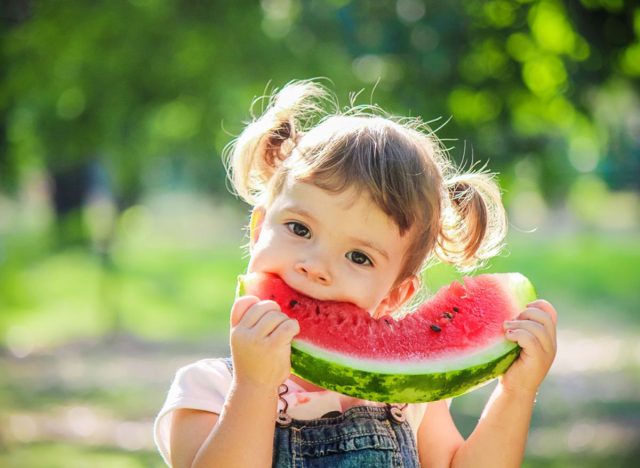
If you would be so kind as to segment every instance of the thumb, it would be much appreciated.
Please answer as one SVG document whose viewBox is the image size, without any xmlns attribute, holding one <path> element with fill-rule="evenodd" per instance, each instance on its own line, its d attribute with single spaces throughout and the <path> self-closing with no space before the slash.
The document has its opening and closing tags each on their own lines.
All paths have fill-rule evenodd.
<svg viewBox="0 0 640 468">
<path fill-rule="evenodd" d="M 253 296 L 243 296 L 236 299 L 232 307 L 230 317 L 230 322 L 232 327 L 237 326 L 247 310 L 252 306 L 260 301 L 259 297 Z"/>
</svg>

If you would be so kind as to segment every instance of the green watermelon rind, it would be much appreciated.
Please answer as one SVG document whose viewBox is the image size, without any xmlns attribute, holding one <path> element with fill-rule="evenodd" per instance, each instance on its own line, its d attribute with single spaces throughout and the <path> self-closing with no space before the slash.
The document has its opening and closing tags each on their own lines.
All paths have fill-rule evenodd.
<svg viewBox="0 0 640 468">
<path fill-rule="evenodd" d="M 488 383 L 505 372 L 521 352 L 517 344 L 502 338 L 478 352 L 464 357 L 414 363 L 390 362 L 352 358 L 321 349 L 304 341 L 293 339 L 291 354 L 292 373 L 326 389 L 365 400 L 392 403 L 417 403 L 435 401 L 461 395 Z M 515 301 L 515 310 L 524 310 L 527 304 L 536 298 L 536 292 L 532 284 L 524 275 L 517 273 L 497 274 L 507 292 Z M 237 295 L 243 295 L 246 289 L 242 275 L 238 281 Z"/>
<path fill-rule="evenodd" d="M 405 374 L 409 375 L 432 374 L 462 370 L 483 365 L 511 352 L 516 344 L 503 338 L 498 338 L 493 345 L 488 345 L 476 353 L 459 356 L 451 355 L 450 357 L 444 356 L 438 359 L 426 359 L 419 361 L 388 360 L 353 357 L 342 354 L 338 351 L 326 350 L 307 341 L 298 339 L 293 340 L 292 347 L 319 360 L 334 363 L 343 368 L 350 368 L 365 372 L 371 372 L 383 375 Z"/>
<path fill-rule="evenodd" d="M 411 363 L 377 361 L 351 358 L 327 351 L 300 340 L 293 340 L 291 354 L 292 372 L 302 378 L 324 388 L 364 400 L 392 403 L 418 403 L 441 400 L 461 395 L 488 383 L 505 372 L 518 356 L 521 348 L 516 344 L 501 337 L 498 341 L 478 352 L 461 358 L 457 358 Z M 521 273 L 504 273 L 495 275 L 509 294 L 515 301 L 515 310 L 524 310 L 526 304 L 536 299 L 536 292 L 531 282 Z"/>
<path fill-rule="evenodd" d="M 408 374 L 391 374 L 359 369 L 320 359 L 300 349 L 298 345 L 294 344 L 291 351 L 292 370 L 294 374 L 326 389 L 365 400 L 392 403 L 419 403 L 440 400 L 461 395 L 487 383 L 505 372 L 511 364 L 519 355 L 520 347 L 516 345 L 510 347 L 509 351 L 481 364 L 460 369 L 438 372 L 431 372 Z"/>
</svg>

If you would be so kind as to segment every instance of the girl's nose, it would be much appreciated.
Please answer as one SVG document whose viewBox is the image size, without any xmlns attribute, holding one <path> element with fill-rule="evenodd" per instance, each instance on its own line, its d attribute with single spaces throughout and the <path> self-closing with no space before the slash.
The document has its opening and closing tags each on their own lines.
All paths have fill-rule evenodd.
<svg viewBox="0 0 640 468">
<path fill-rule="evenodd" d="M 325 285 L 329 285 L 331 282 L 331 277 L 327 270 L 323 268 L 319 265 L 314 263 L 308 262 L 298 262 L 294 268 L 296 272 L 305 276 L 309 279 L 315 282 Z"/>
</svg>

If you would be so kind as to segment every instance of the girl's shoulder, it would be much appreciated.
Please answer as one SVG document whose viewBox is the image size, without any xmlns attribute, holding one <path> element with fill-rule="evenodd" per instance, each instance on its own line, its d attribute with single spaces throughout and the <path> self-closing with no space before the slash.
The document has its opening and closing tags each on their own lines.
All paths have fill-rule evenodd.
<svg viewBox="0 0 640 468">
<path fill-rule="evenodd" d="M 192 373 L 201 373 L 205 374 L 210 373 L 218 373 L 223 371 L 223 374 L 229 375 L 232 369 L 231 358 L 223 357 L 219 357 L 217 358 L 205 358 L 190 363 L 183 366 L 178 369 L 177 374 Z"/>
<path fill-rule="evenodd" d="M 169 459 L 169 451 L 172 420 L 169 414 L 178 409 L 188 409 L 197 410 L 220 414 L 232 382 L 232 376 L 224 360 L 219 358 L 210 358 L 193 362 L 178 369 L 171 384 L 164 403 L 154 422 L 154 439 L 165 460 Z"/>
<path fill-rule="evenodd" d="M 186 365 L 178 369 L 172 384 L 172 390 L 177 390 L 182 394 L 194 394 L 205 395 L 213 391 L 225 395 L 231 385 L 232 377 L 230 365 L 225 358 L 209 358 L 196 361 Z"/>
</svg>

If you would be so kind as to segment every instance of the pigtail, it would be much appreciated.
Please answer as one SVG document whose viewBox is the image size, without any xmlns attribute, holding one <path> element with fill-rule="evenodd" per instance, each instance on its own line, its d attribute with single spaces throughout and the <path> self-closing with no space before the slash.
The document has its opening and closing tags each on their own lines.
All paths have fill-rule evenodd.
<svg viewBox="0 0 640 468">
<path fill-rule="evenodd" d="M 468 272 L 482 266 L 485 260 L 494 256 L 501 250 L 506 233 L 506 214 L 501 201 L 501 194 L 492 174 L 484 173 L 466 173 L 449 178 L 445 182 L 446 193 L 444 213 L 440 231 L 435 250 L 436 255 L 440 260 L 457 265 L 458 269 L 463 272 Z"/>
<path fill-rule="evenodd" d="M 228 175 L 236 194 L 250 204 L 255 205 L 261 202 L 261 198 L 265 193 L 270 180 L 281 164 L 292 152 L 301 136 L 307 119 L 319 110 L 317 100 L 324 97 L 326 92 L 323 87 L 312 81 L 297 81 L 286 85 L 282 90 L 274 92 L 269 101 L 267 108 L 259 118 L 255 118 L 252 110 L 252 120 L 237 139 L 232 142 L 225 148 L 223 155 Z"/>
</svg>

